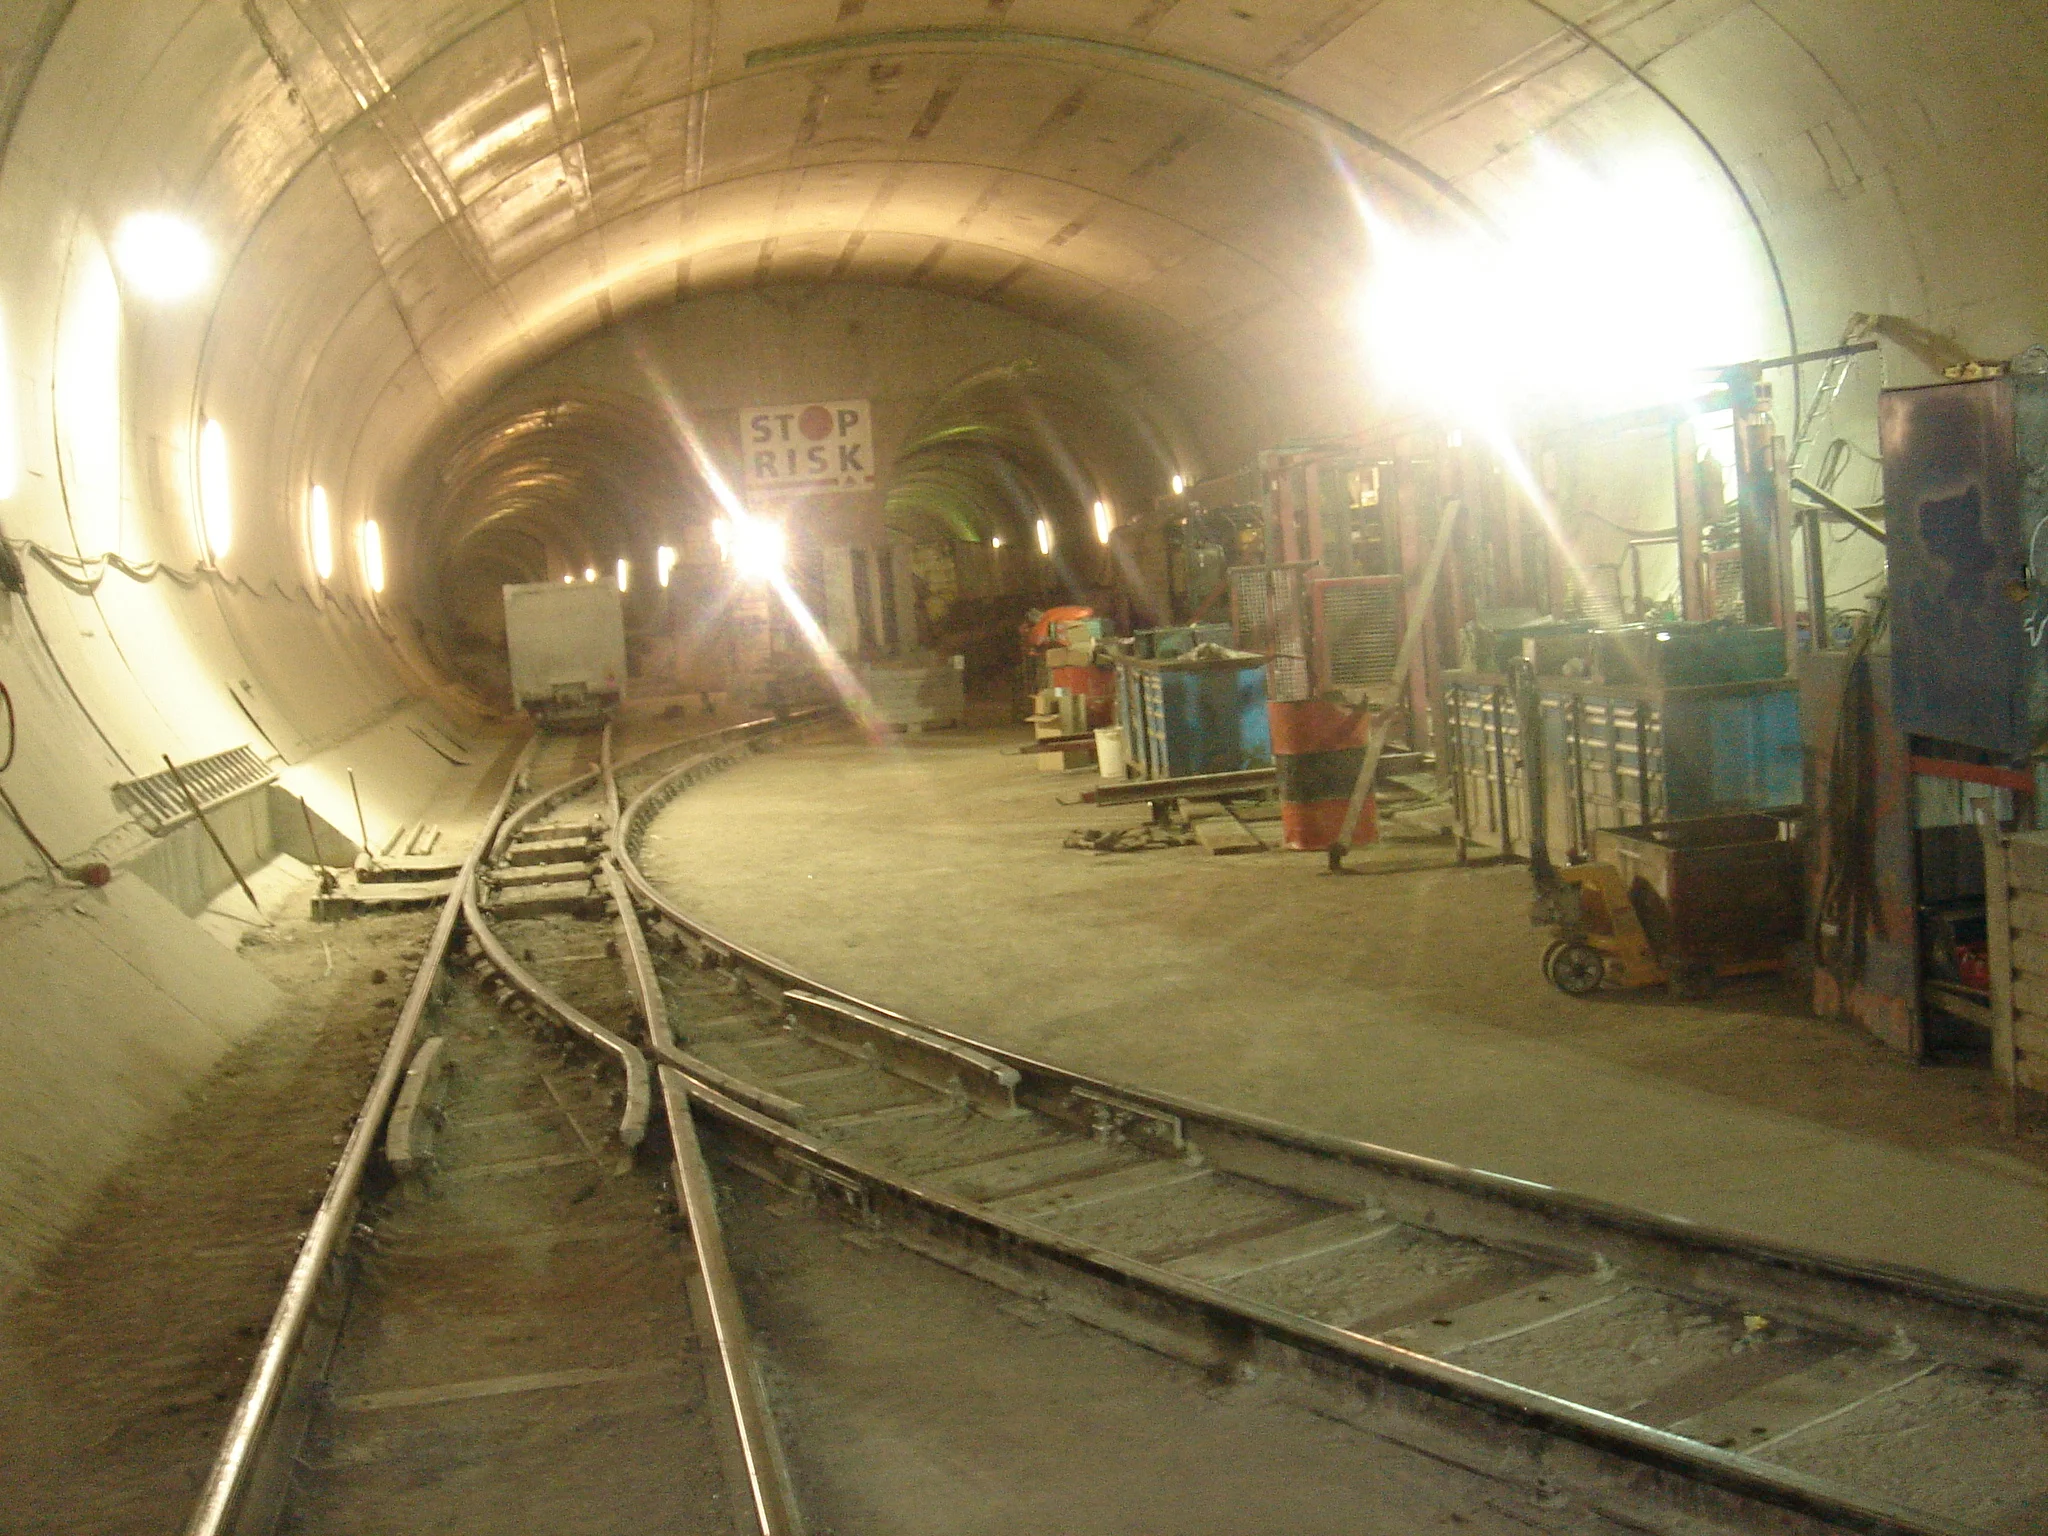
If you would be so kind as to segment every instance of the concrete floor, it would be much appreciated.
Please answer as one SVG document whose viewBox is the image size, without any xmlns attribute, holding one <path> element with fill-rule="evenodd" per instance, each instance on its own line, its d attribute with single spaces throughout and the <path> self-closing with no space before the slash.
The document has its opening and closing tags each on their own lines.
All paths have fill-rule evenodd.
<svg viewBox="0 0 2048 1536">
<path fill-rule="evenodd" d="M 1089 1072 L 1662 1212 L 1824 1249 L 2048 1294 L 2048 1147 L 1997 1133 L 1980 1068 L 1910 1066 L 1847 1027 L 1808 1018 L 1782 983 L 1750 981 L 1700 1005 L 1640 992 L 1567 1000 L 1537 974 L 1544 934 L 1528 927 L 1526 869 L 1416 868 L 1447 861 L 1440 847 L 1383 848 L 1356 878 L 1328 877 L 1319 856 L 1273 853 L 1218 857 L 1196 847 L 1105 857 L 1061 848 L 1067 829 L 1135 824 L 1144 812 L 1060 806 L 1093 779 L 1039 774 L 1034 759 L 1003 755 L 1024 733 L 1006 725 L 869 744 L 843 731 L 750 762 L 681 796 L 652 828 L 645 865 L 708 919 L 825 981 L 946 1027 Z"/>
</svg>

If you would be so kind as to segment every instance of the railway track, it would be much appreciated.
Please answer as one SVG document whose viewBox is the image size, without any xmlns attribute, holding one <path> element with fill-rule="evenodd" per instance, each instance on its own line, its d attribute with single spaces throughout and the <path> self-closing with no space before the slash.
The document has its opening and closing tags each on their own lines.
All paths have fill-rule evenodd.
<svg viewBox="0 0 2048 1536">
<path fill-rule="evenodd" d="M 1275 1378 L 1319 1411 L 1524 1489 L 1556 1515 L 1655 1531 L 1851 1531 L 1899 1536 L 2048 1533 L 2048 1310 L 2040 1296 L 1967 1289 L 1934 1275 L 1858 1264 L 1102 1081 L 956 1036 L 838 992 L 704 924 L 645 879 L 636 854 L 652 816 L 684 785 L 659 779 L 624 807 L 618 866 L 633 898 L 657 920 L 670 1008 L 656 1035 L 729 1158 L 769 1179 L 811 1190 L 935 1257 L 1233 1379 Z M 687 977 L 721 979 L 719 1004 Z"/>
<path fill-rule="evenodd" d="M 517 1480 L 525 1467 L 564 1501 L 607 1496 L 692 1513 L 685 1527 L 795 1531 L 801 1519 L 718 1229 L 712 1165 L 814 1198 L 874 1236 L 1195 1366 L 1222 1384 L 1253 1384 L 1513 1494 L 1521 1522 L 1557 1530 L 1863 1532 L 1921 1536 L 2048 1532 L 2048 1310 L 2038 1298 L 1963 1290 L 1933 1276 L 1864 1267 L 1100 1081 L 960 1038 L 829 989 L 692 918 L 643 876 L 635 854 L 651 819 L 675 794 L 751 749 L 758 724 L 611 770 L 608 741 L 555 746 L 533 773 L 542 790 L 488 831 L 428 952 L 386 1068 L 339 1164 L 327 1252 L 316 1222 L 191 1532 L 268 1529 L 278 1510 L 307 1529 L 401 1529 L 422 1480 L 459 1496 L 465 1479 Z M 567 1320 L 458 1386 L 511 1406 L 488 1458 L 438 1464 L 433 1420 L 411 1441 L 385 1427 L 417 1403 L 394 1380 L 421 1318 L 474 1297 L 485 1282 L 461 1262 L 466 1229 L 491 1224 L 588 1259 L 523 1312 Z M 355 1221 L 370 1140 L 383 1137 L 397 1167 L 426 1162 L 423 1088 L 439 1054 L 457 1063 L 430 1203 L 381 1196 L 373 1221 Z M 659 1469 L 549 1454 L 595 1416 L 666 1447 Z M 685 1263 L 655 1238 L 671 1191 L 692 1235 Z M 566 1380 L 584 1395 L 558 1424 L 543 1388 Z M 666 1124 L 669 1169 L 630 1150 Z M 443 1045 L 416 1044 L 429 1005 Z M 440 971 L 461 908 L 467 937 Z M 590 1320 L 628 1312 L 624 1333 Z"/>
<path fill-rule="evenodd" d="M 462 868 L 425 953 L 372 1089 L 350 1133 L 187 1529 L 194 1534 L 261 1531 L 571 1530 L 600 1509 L 621 1529 L 797 1531 L 778 1446 L 738 1310 L 708 1175 L 684 1114 L 670 1128 L 666 1160 L 635 1156 L 657 1112 L 645 1056 L 625 1039 L 627 1004 L 600 925 L 613 778 L 608 733 L 537 739 L 521 761 Z M 699 773 L 745 753 L 773 722 L 756 722 L 650 752 L 638 772 L 674 763 Z M 521 960 L 558 928 L 592 949 L 550 978 L 571 995 L 595 995 L 586 1014 Z M 518 784 L 531 793 L 507 812 Z"/>
</svg>

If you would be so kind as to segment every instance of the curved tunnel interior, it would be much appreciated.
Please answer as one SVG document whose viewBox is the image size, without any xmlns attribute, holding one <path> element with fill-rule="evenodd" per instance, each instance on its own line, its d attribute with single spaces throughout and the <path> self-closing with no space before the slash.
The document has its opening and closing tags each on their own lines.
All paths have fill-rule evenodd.
<svg viewBox="0 0 2048 1536">
<path fill-rule="evenodd" d="M 1469 438 L 1527 445 L 1529 486 L 1577 568 L 1670 590 L 1677 565 L 1656 547 L 1674 481 L 1664 438 L 1630 414 L 1698 389 L 1707 369 L 1875 336 L 1881 347 L 1812 413 L 1817 367 L 1772 371 L 1787 440 L 1810 428 L 1839 500 L 1876 502 L 1876 385 L 1931 380 L 1949 362 L 2013 356 L 2048 333 L 2048 169 L 2041 156 L 2048 21 L 2025 1 L 1768 0 L 1273 0 L 773 0 L 523 0 L 44 0 L 0 17 L 0 529 L 0 664 L 11 702 L 0 889 L 31 905 L 85 864 L 156 869 L 169 904 L 196 911 L 226 880 L 198 854 L 167 854 L 133 787 L 163 767 L 244 753 L 339 836 L 360 840 L 412 821 L 449 765 L 494 752 L 504 727 L 503 585 L 619 580 L 641 667 L 708 686 L 675 637 L 732 606 L 721 524 L 744 497 L 745 412 L 793 400 L 872 402 L 873 484 L 756 508 L 783 530 L 798 575 L 829 546 L 908 545 L 927 640 L 948 650 L 1045 605 L 1121 591 L 1134 623 L 1167 610 L 1156 572 L 1117 579 L 1108 540 L 1190 485 L 1257 473 L 1263 451 L 1378 433 L 1432 457 Z M 76 1195 L 156 1108 L 134 1094 L 98 1157 L 0 1189 L 10 1211 L 43 1179 Z M 1882 557 L 1848 541 L 1825 549 L 1821 588 L 1848 603 L 1883 579 Z M 153 1030 L 142 1005 L 94 1048 L 127 1061 Z M 62 1222 L 64 1200 L 22 1218 L 23 1254 Z M 218 1039 L 180 1057 L 183 1082 L 217 1053 Z"/>
</svg>

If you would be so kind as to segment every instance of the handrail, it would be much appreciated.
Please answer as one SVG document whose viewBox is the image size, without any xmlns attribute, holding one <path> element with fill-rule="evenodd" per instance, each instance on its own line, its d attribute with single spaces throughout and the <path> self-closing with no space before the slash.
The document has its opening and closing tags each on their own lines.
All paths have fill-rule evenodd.
<svg viewBox="0 0 2048 1536">
<path fill-rule="evenodd" d="M 412 985 L 374 1079 L 301 1246 L 217 1456 L 185 1528 L 186 1536 L 226 1536 L 248 1487 L 258 1446 L 280 1404 L 281 1390 L 304 1335 L 320 1285 L 353 1221 L 362 1178 L 406 1065 L 469 886 L 533 752 L 535 739 L 530 738 L 465 860 L 422 956 Z"/>
</svg>

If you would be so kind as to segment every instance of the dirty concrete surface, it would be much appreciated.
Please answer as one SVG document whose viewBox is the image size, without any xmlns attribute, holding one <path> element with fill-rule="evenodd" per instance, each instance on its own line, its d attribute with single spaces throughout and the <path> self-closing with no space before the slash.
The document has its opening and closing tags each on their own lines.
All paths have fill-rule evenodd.
<svg viewBox="0 0 2048 1536">
<path fill-rule="evenodd" d="M 90 1213 L 0 1312 L 0 1484 L 7 1489 L 0 1529 L 25 1532 L 87 1531 L 155 1536 L 181 1527 L 215 1451 L 338 1149 L 380 1059 L 434 915 L 426 911 L 321 926 L 293 918 L 243 939 L 240 952 L 282 990 L 287 1001 L 276 1016 L 226 1056 L 192 1100 L 138 1150 L 100 1191 Z"/>
</svg>

